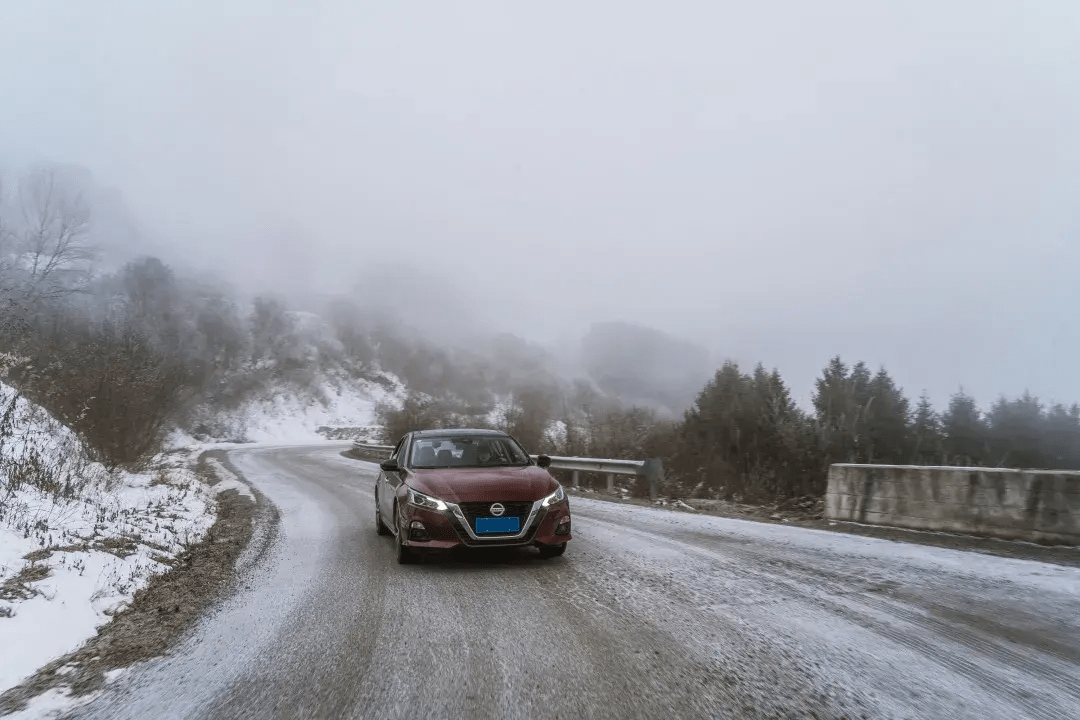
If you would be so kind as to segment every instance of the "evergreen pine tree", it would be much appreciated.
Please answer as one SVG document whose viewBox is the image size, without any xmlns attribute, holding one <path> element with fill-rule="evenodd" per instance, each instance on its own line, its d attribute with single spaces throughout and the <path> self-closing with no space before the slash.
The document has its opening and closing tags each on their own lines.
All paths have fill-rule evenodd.
<svg viewBox="0 0 1080 720">
<path fill-rule="evenodd" d="M 868 397 L 863 416 L 866 439 L 866 461 L 874 463 L 899 464 L 905 461 L 909 453 L 909 444 L 910 404 L 901 389 L 897 387 L 885 369 L 881 368 L 868 385 Z"/>
<path fill-rule="evenodd" d="M 1047 466 L 1042 453 L 1044 417 L 1042 405 L 1037 398 L 1026 391 L 1021 397 L 1011 400 L 1002 397 L 993 405 L 987 417 L 991 451 L 990 462 L 1000 467 L 1042 468 Z"/>
<path fill-rule="evenodd" d="M 966 394 L 962 388 L 951 397 L 948 409 L 942 418 L 942 426 L 944 437 L 944 446 L 948 463 L 955 465 L 984 465 L 987 460 L 988 450 L 988 430 L 981 413 L 977 407 L 974 398 Z"/>
<path fill-rule="evenodd" d="M 928 396 L 924 390 L 915 409 L 912 425 L 912 444 L 911 463 L 919 465 L 935 465 L 944 464 L 943 453 L 943 438 L 941 418 L 933 408 Z"/>
</svg>

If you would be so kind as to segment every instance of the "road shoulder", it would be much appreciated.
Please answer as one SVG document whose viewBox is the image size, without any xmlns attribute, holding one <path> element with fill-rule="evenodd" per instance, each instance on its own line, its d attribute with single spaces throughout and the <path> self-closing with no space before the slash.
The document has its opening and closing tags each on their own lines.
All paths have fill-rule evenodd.
<svg viewBox="0 0 1080 720">
<path fill-rule="evenodd" d="M 661 509 L 676 513 L 716 516 L 770 524 L 777 524 L 825 531 L 970 552 L 1006 558 L 1030 560 L 1070 567 L 1080 567 L 1080 546 L 1053 546 L 951 533 L 923 531 L 829 520 L 823 517 L 817 504 L 805 507 L 761 506 L 709 501 L 703 502 L 692 499 L 653 502 L 643 499 L 621 497 L 603 492 L 571 489 L 570 496 Z"/>
<path fill-rule="evenodd" d="M 258 544 L 267 545 L 272 538 L 272 526 L 276 521 L 276 508 L 232 467 L 223 451 L 206 451 L 199 456 L 195 469 L 199 477 L 210 486 L 217 498 L 217 517 L 201 542 L 192 545 L 174 558 L 169 571 L 151 578 L 147 586 L 135 593 L 131 603 L 78 649 L 47 664 L 25 681 L 0 695 L 0 716 L 25 710 L 30 702 L 45 695 L 61 706 L 82 704 L 96 696 L 107 684 L 133 665 L 164 654 L 194 628 L 197 621 L 211 606 L 225 597 L 235 578 L 238 563 L 259 527 Z"/>
</svg>

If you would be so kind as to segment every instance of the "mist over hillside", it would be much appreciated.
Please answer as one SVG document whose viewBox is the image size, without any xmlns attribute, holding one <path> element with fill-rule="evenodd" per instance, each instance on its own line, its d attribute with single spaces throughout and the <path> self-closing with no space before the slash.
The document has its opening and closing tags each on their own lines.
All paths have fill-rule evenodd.
<svg viewBox="0 0 1080 720">
<path fill-rule="evenodd" d="M 43 168 L 19 177 L 0 202 L 0 289 L 4 379 L 72 429 L 95 460 L 111 467 L 137 467 L 177 433 L 202 441 L 309 441 L 324 436 L 392 441 L 417 428 L 480 426 L 509 431 L 530 448 L 559 455 L 663 458 L 672 492 L 762 499 L 820 495 L 827 466 L 835 461 L 931 464 L 1023 464 L 1028 467 L 1072 467 L 1079 464 L 1080 406 L 1042 400 L 1028 391 L 1011 399 L 1002 395 L 987 409 L 961 388 L 940 412 L 925 392 L 915 404 L 888 370 L 832 355 L 816 378 L 810 404 L 799 403 L 779 369 L 726 361 L 717 369 L 706 348 L 650 327 L 623 321 L 594 322 L 580 335 L 567 327 L 557 345 L 540 344 L 499 303 L 476 304 L 489 295 L 483 286 L 458 294 L 459 277 L 383 264 L 357 280 L 350 292 L 310 284 L 299 291 L 251 292 L 169 263 L 168 257 L 140 256 L 127 260 L 109 244 L 137 238 L 116 195 L 94 191 L 89 175 L 66 168 Z M 106 221 L 95 226 L 93 202 L 107 208 Z"/>
<path fill-rule="evenodd" d="M 462 422 L 489 423 L 500 408 L 513 414 L 524 398 L 531 398 L 536 442 L 551 423 L 570 414 L 571 398 L 588 388 L 593 408 L 644 405 L 673 418 L 691 403 L 686 378 L 672 379 L 670 347 L 685 347 L 657 332 L 623 325 L 608 327 L 608 339 L 548 348 L 531 341 L 511 322 L 486 322 L 467 295 L 455 295 L 455 284 L 418 271 L 401 282 L 405 269 L 383 266 L 358 279 L 352 292 L 338 295 L 316 285 L 292 292 L 255 292 L 235 287 L 210 274 L 191 272 L 189 263 L 170 264 L 177 248 L 158 257 L 139 254 L 138 226 L 118 195 L 97 185 L 89 172 L 67 166 L 42 168 L 17 178 L 2 198 L 3 239 L 0 289 L 7 299 L 3 327 L 8 347 L 16 353 L 7 374 L 68 422 L 84 424 L 85 437 L 108 461 L 133 463 L 174 427 L 201 438 L 240 439 L 267 437 L 265 413 L 311 415 L 298 409 L 313 404 L 323 406 L 322 422 L 359 426 L 375 425 L 375 404 L 394 409 L 410 394 L 441 403 Z M 64 372 L 41 372 L 45 358 Z M 121 387 L 106 389 L 100 384 L 127 377 Z M 122 415 L 108 403 L 126 398 Z"/>
<path fill-rule="evenodd" d="M 590 377 L 600 389 L 627 404 L 649 407 L 669 417 L 676 417 L 690 406 L 713 371 L 708 352 L 704 347 L 673 337 L 655 329 L 621 322 L 595 323 L 581 343 L 582 362 Z"/>
<path fill-rule="evenodd" d="M 283 288 L 258 286 L 259 272 L 240 285 L 226 282 L 218 273 L 196 271 L 194 262 L 179 248 L 147 242 L 187 282 L 203 285 L 204 291 L 228 297 L 241 305 L 249 305 L 259 298 L 277 298 L 283 308 L 309 314 L 333 330 L 349 354 L 405 379 L 413 390 L 437 396 L 456 395 L 483 405 L 518 388 L 535 387 L 563 397 L 575 383 L 585 383 L 615 405 L 646 407 L 673 419 L 688 409 L 713 369 L 707 349 L 654 328 L 618 321 L 592 322 L 583 331 L 570 327 L 557 331 L 562 341 L 538 343 L 526 325 L 484 287 L 482 261 L 471 275 L 442 273 L 440 264 L 453 249 L 433 253 L 426 263 L 395 264 L 390 253 L 374 253 L 358 272 L 347 292 L 336 292 L 305 276 L 300 267 L 294 281 Z M 137 252 L 143 245 L 136 220 L 118 191 L 97 185 L 88 169 L 67 168 L 94 214 L 88 238 L 97 251 L 98 268 L 116 268 L 146 255 Z M 287 262 L 290 256 L 274 258 L 283 245 L 280 238 L 267 238 L 268 252 L 252 258 L 253 268 Z M 542 273 L 523 267 L 522 278 L 526 284 L 542 278 Z"/>
</svg>

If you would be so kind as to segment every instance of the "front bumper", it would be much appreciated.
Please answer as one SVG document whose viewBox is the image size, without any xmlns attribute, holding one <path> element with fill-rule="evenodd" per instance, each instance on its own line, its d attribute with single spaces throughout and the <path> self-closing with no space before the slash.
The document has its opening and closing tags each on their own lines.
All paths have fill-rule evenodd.
<svg viewBox="0 0 1080 720">
<path fill-rule="evenodd" d="M 464 513 L 456 504 L 448 503 L 448 511 L 438 511 L 406 505 L 404 527 L 408 529 L 405 545 L 418 549 L 447 550 L 462 546 L 471 548 L 492 547 L 518 547 L 538 544 L 549 545 L 561 544 L 571 539 L 569 502 L 565 501 L 544 508 L 539 501 L 534 502 L 529 514 L 522 522 L 522 531 L 513 535 L 477 536 Z M 416 522 L 422 523 L 423 531 L 419 532 L 413 527 Z"/>
</svg>

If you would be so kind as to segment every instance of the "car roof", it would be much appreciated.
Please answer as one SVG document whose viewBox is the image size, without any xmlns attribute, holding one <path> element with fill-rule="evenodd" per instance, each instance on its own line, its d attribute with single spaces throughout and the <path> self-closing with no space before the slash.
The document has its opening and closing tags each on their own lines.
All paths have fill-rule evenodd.
<svg viewBox="0 0 1080 720">
<path fill-rule="evenodd" d="M 463 436 L 474 435 L 498 437 L 507 437 L 506 433 L 498 430 L 482 429 L 455 428 L 453 429 L 433 429 L 417 431 L 413 433 L 413 437 L 425 437 L 438 436 L 442 437 L 451 436 Z"/>
</svg>

